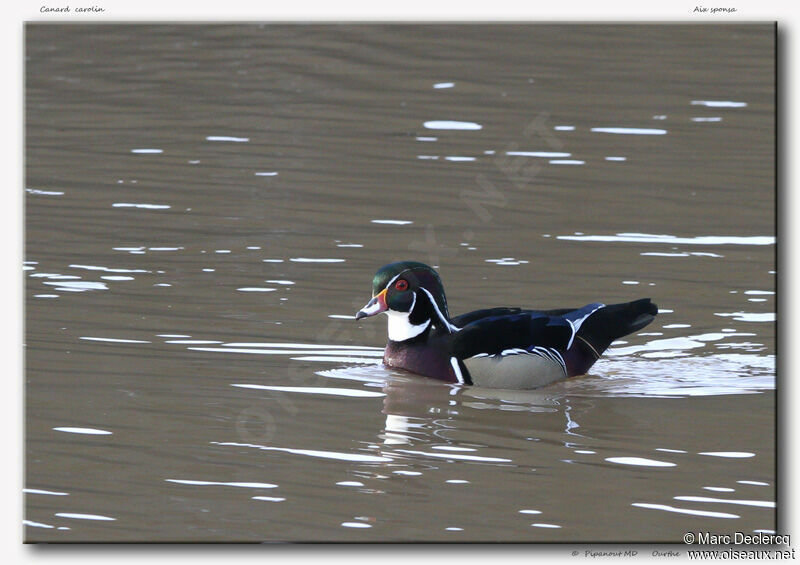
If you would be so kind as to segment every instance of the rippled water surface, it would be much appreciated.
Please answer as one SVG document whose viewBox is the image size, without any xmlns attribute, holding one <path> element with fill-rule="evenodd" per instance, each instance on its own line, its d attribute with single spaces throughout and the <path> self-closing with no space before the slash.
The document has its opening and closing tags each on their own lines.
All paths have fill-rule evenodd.
<svg viewBox="0 0 800 565">
<path fill-rule="evenodd" d="M 26 30 L 25 276 L 26 540 L 31 541 L 679 541 L 685 531 L 776 531 L 775 422 L 774 29 L 766 25 L 676 26 L 29 25 Z M 352 320 L 368 298 L 375 269 L 400 258 L 438 265 L 454 314 L 489 306 L 563 307 L 651 296 L 661 309 L 655 323 L 616 343 L 588 375 L 529 392 L 450 386 L 381 366 L 385 319 Z"/>
</svg>

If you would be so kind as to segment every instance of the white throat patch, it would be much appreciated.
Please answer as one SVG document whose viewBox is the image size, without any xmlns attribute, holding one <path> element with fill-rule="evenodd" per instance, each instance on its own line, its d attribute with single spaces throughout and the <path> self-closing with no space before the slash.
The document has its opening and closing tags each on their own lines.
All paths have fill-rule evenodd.
<svg viewBox="0 0 800 565">
<path fill-rule="evenodd" d="M 398 342 L 407 340 L 417 336 L 423 332 L 430 324 L 432 320 L 427 320 L 421 324 L 417 325 L 411 324 L 409 318 L 409 312 L 399 312 L 388 310 L 385 312 L 388 316 L 388 336 L 390 340 Z"/>
</svg>

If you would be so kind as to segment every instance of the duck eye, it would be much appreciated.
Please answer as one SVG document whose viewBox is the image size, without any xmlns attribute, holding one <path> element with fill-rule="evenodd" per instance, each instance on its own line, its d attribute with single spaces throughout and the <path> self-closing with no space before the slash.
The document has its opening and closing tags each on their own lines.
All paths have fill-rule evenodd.
<svg viewBox="0 0 800 565">
<path fill-rule="evenodd" d="M 399 279 L 395 284 L 395 289 L 399 291 L 405 291 L 407 290 L 409 286 L 408 282 L 404 279 Z"/>
</svg>

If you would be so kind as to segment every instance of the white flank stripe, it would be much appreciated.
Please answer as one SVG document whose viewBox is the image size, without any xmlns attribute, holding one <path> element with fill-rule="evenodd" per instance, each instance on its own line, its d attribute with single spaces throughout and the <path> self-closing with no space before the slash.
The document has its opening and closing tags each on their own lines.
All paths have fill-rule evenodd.
<svg viewBox="0 0 800 565">
<path fill-rule="evenodd" d="M 465 381 L 460 369 L 457 359 L 455 357 L 451 357 L 450 361 L 457 379 L 460 384 L 465 384 Z"/>
</svg>

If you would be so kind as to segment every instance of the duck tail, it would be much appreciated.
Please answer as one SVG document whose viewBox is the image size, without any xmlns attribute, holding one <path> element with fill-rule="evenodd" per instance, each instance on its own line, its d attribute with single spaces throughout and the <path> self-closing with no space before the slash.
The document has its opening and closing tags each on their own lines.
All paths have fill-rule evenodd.
<svg viewBox="0 0 800 565">
<path fill-rule="evenodd" d="M 603 353 L 614 340 L 637 331 L 651 323 L 657 314 L 659 308 L 648 298 L 631 302 L 609 305 L 594 312 L 581 326 L 577 336 L 593 348 L 598 357 Z"/>
</svg>

